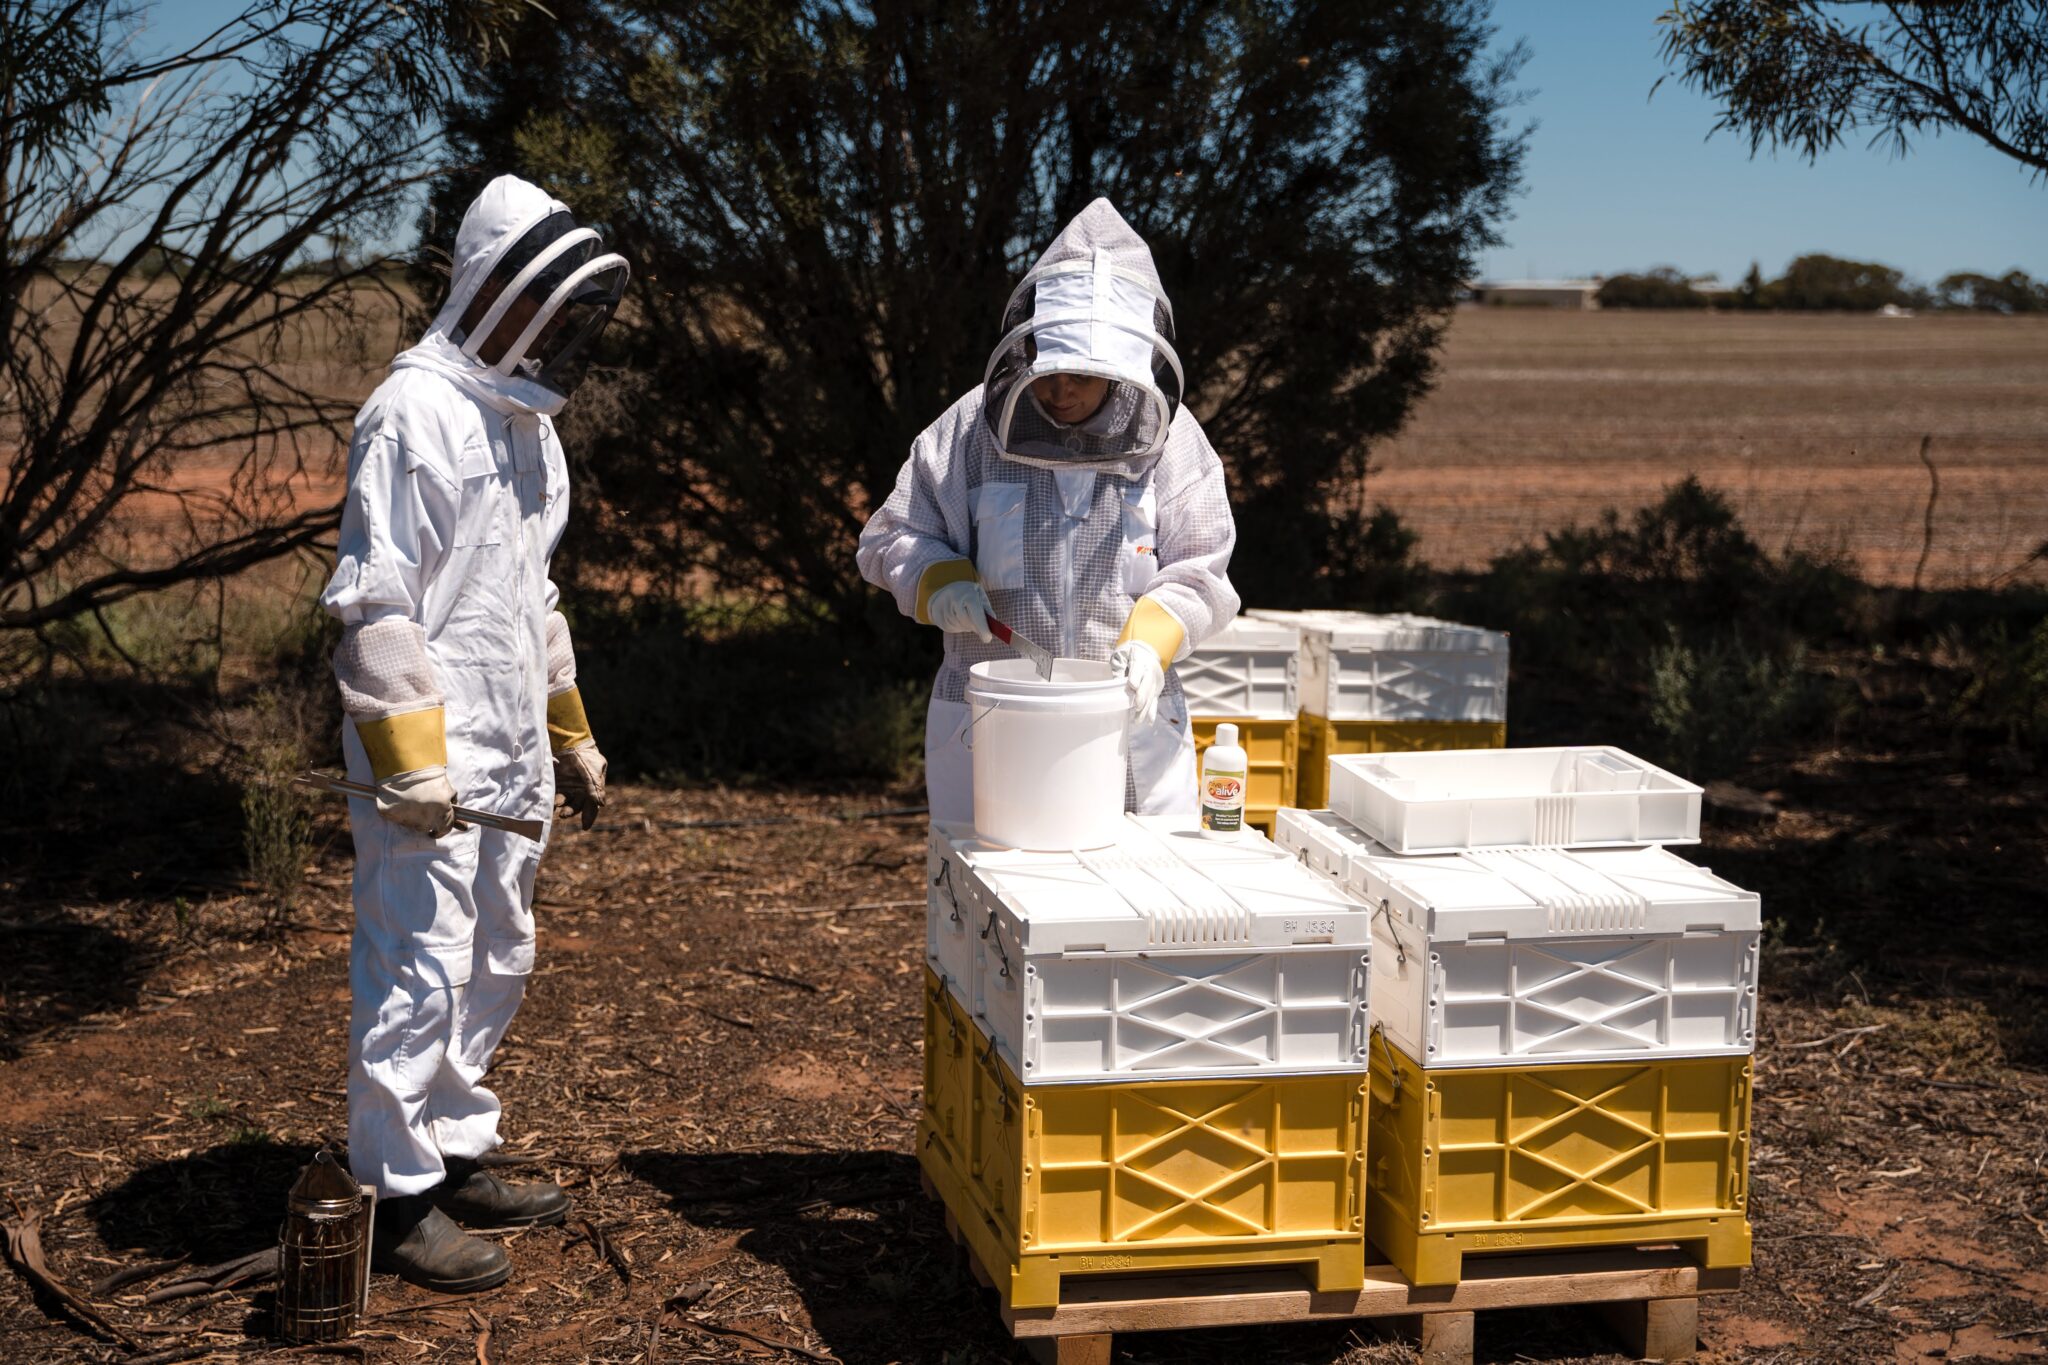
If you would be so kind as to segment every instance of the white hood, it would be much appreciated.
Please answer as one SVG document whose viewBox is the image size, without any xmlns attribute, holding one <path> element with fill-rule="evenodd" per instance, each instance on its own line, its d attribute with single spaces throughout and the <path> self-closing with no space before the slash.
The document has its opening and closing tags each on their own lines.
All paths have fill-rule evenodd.
<svg viewBox="0 0 2048 1365">
<path fill-rule="evenodd" d="M 1004 315 L 1005 334 L 989 362 L 984 391 L 984 416 L 1006 458 L 1049 468 L 1128 469 L 1142 464 L 1161 451 L 1181 398 L 1182 376 L 1172 345 L 1173 317 L 1148 246 L 1106 198 L 1098 198 L 1081 211 L 1050 244 L 1013 293 Z M 1093 417 L 1072 427 L 1059 424 L 1043 411 L 1029 391 L 1033 380 L 1054 373 L 1092 375 L 1112 383 L 1103 406 Z"/>
<path fill-rule="evenodd" d="M 567 206 L 536 186 L 516 176 L 502 175 L 491 181 L 466 210 L 457 235 L 449 294 L 420 343 L 396 356 L 392 369 L 419 368 L 442 374 L 500 412 L 556 413 L 566 399 L 541 384 L 519 377 L 509 377 L 465 355 L 451 337 L 468 306 L 502 254 L 518 242 L 525 233 L 556 212 L 569 212 Z"/>
</svg>

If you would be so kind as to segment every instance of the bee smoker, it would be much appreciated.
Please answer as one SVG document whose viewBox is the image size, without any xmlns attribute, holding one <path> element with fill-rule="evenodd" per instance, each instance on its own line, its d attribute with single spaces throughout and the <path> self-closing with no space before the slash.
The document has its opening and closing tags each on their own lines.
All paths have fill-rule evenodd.
<svg viewBox="0 0 2048 1365">
<path fill-rule="evenodd" d="M 300 1343 L 335 1341 L 348 1337 L 356 1328 L 366 1300 L 375 1193 L 360 1186 L 324 1147 L 299 1175 L 289 1193 L 286 1215 L 279 1232 L 279 1275 L 275 1314 L 278 1337 Z"/>
</svg>

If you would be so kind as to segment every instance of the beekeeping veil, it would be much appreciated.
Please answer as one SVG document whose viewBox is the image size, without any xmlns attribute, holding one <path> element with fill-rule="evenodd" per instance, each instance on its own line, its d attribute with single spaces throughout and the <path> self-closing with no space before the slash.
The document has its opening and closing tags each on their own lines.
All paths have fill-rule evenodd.
<svg viewBox="0 0 2048 1365">
<path fill-rule="evenodd" d="M 1003 337 L 989 360 L 984 383 L 984 417 L 1003 455 L 1013 460 L 1048 468 L 1112 468 L 1144 461 L 1160 452 L 1182 399 L 1183 374 L 1173 347 L 1172 314 L 1147 246 L 1107 199 L 1097 198 L 1069 223 L 1015 288 L 1003 315 Z M 1030 392 L 1031 381 L 1056 373 L 1097 376 L 1110 382 L 1103 404 L 1093 416 L 1072 426 L 1058 422 L 1042 409 Z"/>
<path fill-rule="evenodd" d="M 427 367 L 446 373 L 486 400 L 552 414 L 581 381 L 595 341 L 619 305 L 630 273 L 627 261 L 618 254 L 603 252 L 598 231 L 578 224 L 567 206 L 526 181 L 507 175 L 492 180 L 469 207 L 458 230 L 450 292 L 425 339 L 393 364 Z"/>
</svg>

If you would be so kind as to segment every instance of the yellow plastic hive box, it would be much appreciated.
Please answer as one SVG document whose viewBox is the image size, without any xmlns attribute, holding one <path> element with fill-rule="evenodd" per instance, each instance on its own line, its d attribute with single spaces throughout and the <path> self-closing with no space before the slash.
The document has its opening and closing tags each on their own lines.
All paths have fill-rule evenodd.
<svg viewBox="0 0 2048 1365">
<path fill-rule="evenodd" d="M 1752 1071 L 1749 1056 L 1580 1065 L 1560 1064 L 1427 1071 L 1377 1038 L 1372 1047 L 1368 1239 L 1416 1285 L 1456 1284 L 1466 1253 L 1677 1242 L 1688 1244 L 1705 1268 L 1747 1266 L 1752 1246 L 1746 1206 Z"/>
<path fill-rule="evenodd" d="M 938 974 L 928 967 L 924 973 L 924 1077 L 923 1108 L 920 1123 L 920 1150 L 950 1165 L 957 1174 L 963 1174 L 971 1118 L 973 1046 L 978 1036 L 965 1010 Z"/>
<path fill-rule="evenodd" d="M 1305 711 L 1298 717 L 1298 770 L 1296 806 L 1312 810 L 1327 808 L 1329 797 L 1329 762 L 1333 756 L 1372 753 L 1502 748 L 1506 745 L 1506 722 L 1480 721 L 1402 721 L 1346 720 L 1332 721 Z"/>
<path fill-rule="evenodd" d="M 1063 1275 L 1300 1265 L 1319 1291 L 1357 1290 L 1364 1285 L 1363 1190 L 1366 1079 L 1358 1072 L 1253 1079 L 1020 1085 L 969 1018 L 966 1050 L 927 1046 L 927 1104 L 918 1131 L 919 1160 L 1012 1309 L 1055 1306 Z M 964 1149 L 946 1135 L 963 1079 L 970 1094 Z M 927 1018 L 944 1031 L 948 996 L 928 991 Z"/>
<path fill-rule="evenodd" d="M 1248 764 L 1245 821 L 1269 837 L 1273 836 L 1278 809 L 1299 804 L 1296 799 L 1298 766 L 1297 724 L 1295 718 L 1207 716 L 1190 718 L 1197 751 L 1197 773 L 1201 756 L 1215 741 L 1216 727 L 1223 722 L 1238 726 L 1240 744 L 1245 750 Z"/>
</svg>

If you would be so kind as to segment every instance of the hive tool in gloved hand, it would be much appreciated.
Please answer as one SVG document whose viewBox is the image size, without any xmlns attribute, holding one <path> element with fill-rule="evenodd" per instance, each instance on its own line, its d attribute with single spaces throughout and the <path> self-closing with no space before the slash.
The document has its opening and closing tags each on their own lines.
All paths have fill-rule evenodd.
<svg viewBox="0 0 2048 1365">
<path fill-rule="evenodd" d="M 544 821 L 509 817 L 456 805 L 453 809 L 454 817 L 461 822 L 516 834 L 538 842 L 544 835 Z M 315 771 L 308 771 L 293 777 L 294 784 L 330 794 L 375 799 L 377 788 Z"/>
<path fill-rule="evenodd" d="M 1050 651 L 1013 630 L 990 613 L 986 618 L 991 633 L 998 640 L 1008 645 L 1033 664 L 1041 678 L 1050 682 L 1053 676 L 1054 657 Z"/>
</svg>

